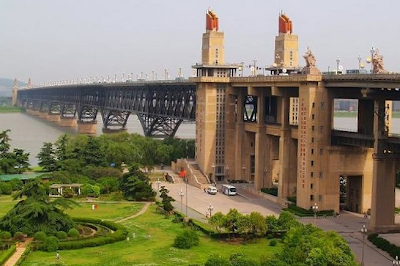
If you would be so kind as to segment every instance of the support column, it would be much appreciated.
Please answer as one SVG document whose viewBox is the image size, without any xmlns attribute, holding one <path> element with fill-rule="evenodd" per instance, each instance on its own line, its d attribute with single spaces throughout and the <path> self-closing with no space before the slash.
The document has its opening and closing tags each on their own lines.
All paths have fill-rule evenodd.
<svg viewBox="0 0 400 266">
<path fill-rule="evenodd" d="M 395 194 L 395 162 L 393 154 L 387 153 L 385 145 L 385 141 L 387 138 L 386 121 L 386 109 L 384 100 L 375 100 L 374 105 L 374 141 L 373 170 L 371 214 L 371 218 L 369 222 L 369 227 L 371 231 L 387 231 L 395 226 L 394 222 Z"/>
<path fill-rule="evenodd" d="M 38 117 L 42 119 L 47 120 L 48 113 L 47 109 L 46 111 L 39 111 Z"/>
<path fill-rule="evenodd" d="M 74 129 L 77 125 L 77 121 L 75 117 L 61 117 L 60 120 L 60 126 L 63 127 L 74 127 Z"/>
<path fill-rule="evenodd" d="M 47 120 L 51 122 L 53 122 L 57 124 L 61 123 L 60 122 L 60 115 L 59 113 L 57 114 L 48 114 L 47 116 Z"/>
<path fill-rule="evenodd" d="M 92 122 L 86 122 L 78 121 L 77 125 L 79 126 L 77 128 L 78 134 L 82 134 L 95 135 L 97 134 L 97 123 L 96 121 Z"/>
<path fill-rule="evenodd" d="M 236 163 L 234 167 L 235 171 L 235 179 L 238 179 L 242 174 L 242 165 L 243 160 L 242 156 L 243 150 L 243 141 L 245 136 L 244 127 L 243 117 L 244 107 L 244 96 L 246 93 L 244 89 L 242 89 L 239 94 L 238 96 L 237 103 L 237 107 L 236 128 L 236 134 L 235 145 L 236 149 L 235 154 L 235 161 Z"/>
<path fill-rule="evenodd" d="M 267 182 L 263 179 L 266 179 L 266 173 L 263 171 L 268 169 L 266 163 L 266 151 L 268 148 L 266 145 L 266 136 L 265 113 L 265 95 L 264 90 L 262 87 L 257 94 L 257 122 L 255 140 L 255 166 L 254 187 L 257 191 L 264 187 L 271 187 L 271 182 Z"/>
<path fill-rule="evenodd" d="M 289 122 L 290 99 L 287 95 L 281 98 L 281 126 L 279 144 L 279 160 L 280 162 L 278 196 L 281 198 L 286 199 L 290 195 L 290 191 L 291 187 L 296 184 L 291 184 L 291 176 L 290 165 L 291 158 L 290 147 L 291 139 Z"/>
</svg>

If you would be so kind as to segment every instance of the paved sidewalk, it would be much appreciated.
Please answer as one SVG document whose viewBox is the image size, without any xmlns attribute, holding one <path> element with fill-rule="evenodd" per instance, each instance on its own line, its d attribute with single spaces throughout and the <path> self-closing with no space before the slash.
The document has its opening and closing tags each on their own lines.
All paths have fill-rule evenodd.
<svg viewBox="0 0 400 266">
<path fill-rule="evenodd" d="M 4 265 L 5 266 L 14 266 L 16 263 L 20 258 L 25 251 L 26 250 L 26 246 L 34 239 L 32 238 L 26 238 L 24 242 L 20 243 L 17 244 L 16 251 L 6 262 Z"/>
</svg>

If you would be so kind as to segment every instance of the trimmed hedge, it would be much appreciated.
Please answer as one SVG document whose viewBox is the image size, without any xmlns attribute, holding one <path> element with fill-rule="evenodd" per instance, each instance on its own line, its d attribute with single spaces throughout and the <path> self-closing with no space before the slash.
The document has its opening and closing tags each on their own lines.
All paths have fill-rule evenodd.
<svg viewBox="0 0 400 266">
<path fill-rule="evenodd" d="M 78 249 L 89 247 L 101 246 L 103 245 L 125 240 L 128 234 L 127 229 L 123 225 L 117 224 L 113 222 L 100 220 L 101 219 L 83 218 L 73 218 L 74 221 L 78 223 L 89 224 L 96 225 L 97 228 L 102 227 L 105 232 L 106 229 L 114 231 L 114 233 L 102 236 L 98 235 L 93 237 L 82 238 L 71 240 L 61 241 L 59 245 L 59 250 Z"/>
<path fill-rule="evenodd" d="M 395 258 L 396 256 L 400 256 L 400 247 L 397 246 L 391 243 L 385 239 L 380 237 L 379 237 L 377 233 L 375 233 L 368 235 L 367 239 L 377 247 L 382 250 L 388 252 L 392 258 Z"/>
<path fill-rule="evenodd" d="M 278 188 L 276 187 L 273 187 L 269 188 L 261 188 L 261 192 L 275 196 L 279 195 L 278 194 Z"/>
<path fill-rule="evenodd" d="M 311 210 L 304 209 L 293 204 L 289 204 L 288 206 L 289 207 L 282 210 L 288 211 L 292 213 L 297 216 L 302 217 L 307 217 L 314 216 L 314 214 L 313 210 L 309 209 Z M 324 211 L 319 211 L 315 214 L 318 216 L 334 216 L 335 214 L 334 210 L 322 210 Z"/>
<path fill-rule="evenodd" d="M 0 265 L 4 265 L 7 260 L 13 255 L 16 250 L 16 246 L 14 245 L 11 246 L 11 247 L 0 255 Z"/>
</svg>

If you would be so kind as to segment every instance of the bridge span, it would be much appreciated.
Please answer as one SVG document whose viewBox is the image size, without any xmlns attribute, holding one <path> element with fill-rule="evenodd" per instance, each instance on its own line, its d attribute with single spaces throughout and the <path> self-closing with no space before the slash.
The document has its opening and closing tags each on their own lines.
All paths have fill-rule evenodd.
<svg viewBox="0 0 400 266">
<path fill-rule="evenodd" d="M 59 123 L 63 126 L 78 126 L 78 133 L 96 134 L 97 114 L 101 114 L 103 125 L 103 132 L 112 132 L 124 130 L 130 114 L 137 115 L 143 129 L 145 136 L 158 137 L 174 136 L 180 124 L 184 121 L 195 121 L 196 85 L 188 81 L 160 81 L 157 82 L 98 83 L 55 86 L 31 88 L 18 91 L 18 105 L 27 108 L 27 112 L 48 120 Z"/>
</svg>

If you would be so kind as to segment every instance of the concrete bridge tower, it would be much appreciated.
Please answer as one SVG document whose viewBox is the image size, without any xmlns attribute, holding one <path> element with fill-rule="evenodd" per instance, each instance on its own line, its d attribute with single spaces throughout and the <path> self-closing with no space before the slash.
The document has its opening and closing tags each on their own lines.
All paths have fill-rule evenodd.
<svg viewBox="0 0 400 266">
<path fill-rule="evenodd" d="M 12 100 L 11 102 L 12 106 L 16 106 L 17 104 L 17 97 L 18 91 L 17 93 L 18 87 L 18 82 L 16 77 L 14 80 L 13 89 L 12 96 Z"/>
<path fill-rule="evenodd" d="M 224 156 L 225 152 L 225 118 L 224 114 L 225 110 L 225 102 L 229 81 L 229 77 L 236 76 L 237 65 L 225 65 L 224 42 L 224 33 L 219 31 L 219 20 L 217 15 L 209 9 L 206 14 L 206 31 L 203 35 L 202 40 L 202 62 L 193 66 L 196 72 L 196 77 L 191 80 L 197 83 L 196 100 L 196 160 L 203 173 L 208 175 L 212 181 L 225 175 L 225 160 Z"/>
<path fill-rule="evenodd" d="M 279 16 L 279 28 L 278 35 L 275 39 L 275 46 L 274 61 L 280 74 L 284 68 L 287 72 L 291 72 L 299 69 L 298 52 L 298 36 L 293 34 L 292 35 L 293 29 L 292 22 L 289 17 L 282 13 Z"/>
</svg>

